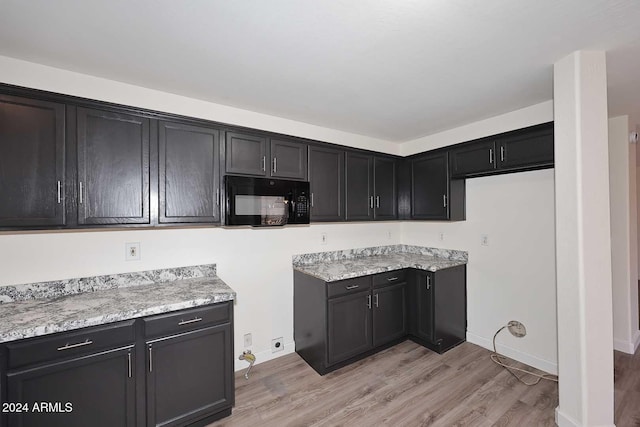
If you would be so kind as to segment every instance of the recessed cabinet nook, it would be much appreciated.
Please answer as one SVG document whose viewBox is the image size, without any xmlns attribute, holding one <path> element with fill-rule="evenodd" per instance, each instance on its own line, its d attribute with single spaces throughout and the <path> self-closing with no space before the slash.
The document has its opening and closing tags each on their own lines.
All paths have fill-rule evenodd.
<svg viewBox="0 0 640 427">
<path fill-rule="evenodd" d="M 233 175 L 310 181 L 310 222 L 397 220 L 432 220 L 459 221 L 465 219 L 465 178 L 553 167 L 553 124 L 548 123 L 414 155 L 406 158 L 192 118 L 7 85 L 0 85 L 0 173 L 5 181 L 0 188 L 0 230 L 34 229 L 183 226 L 188 224 L 221 225 L 224 213 L 223 175 Z"/>
</svg>

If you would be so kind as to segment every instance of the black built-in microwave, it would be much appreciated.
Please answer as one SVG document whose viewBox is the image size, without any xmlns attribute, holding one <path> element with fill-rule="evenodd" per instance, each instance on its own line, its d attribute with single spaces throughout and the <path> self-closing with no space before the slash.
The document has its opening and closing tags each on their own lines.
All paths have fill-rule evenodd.
<svg viewBox="0 0 640 427">
<path fill-rule="evenodd" d="M 282 226 L 288 224 L 309 224 L 310 210 L 309 182 L 302 181 L 284 180 L 235 176 L 225 176 L 226 203 L 225 216 L 225 225 L 231 226 L 238 225 L 263 226 Z"/>
</svg>

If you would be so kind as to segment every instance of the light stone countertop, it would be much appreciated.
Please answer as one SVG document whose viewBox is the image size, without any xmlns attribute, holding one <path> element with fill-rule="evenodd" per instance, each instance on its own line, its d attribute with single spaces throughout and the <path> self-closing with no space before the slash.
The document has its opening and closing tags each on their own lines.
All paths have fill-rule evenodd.
<svg viewBox="0 0 640 427">
<path fill-rule="evenodd" d="M 412 268 L 435 272 L 439 270 L 467 264 L 467 256 L 465 252 L 427 248 L 411 247 L 403 245 L 396 246 L 358 249 L 348 253 L 343 251 L 314 254 L 305 254 L 294 257 L 293 269 L 320 279 L 326 282 L 330 282 L 407 268 Z"/>
<path fill-rule="evenodd" d="M 49 298 L 29 299 L 0 304 L 0 343 L 114 322 L 226 301 L 234 300 L 237 294 L 217 276 L 178 279 L 159 283 L 143 284 L 105 289 L 89 292 L 66 294 Z"/>
</svg>

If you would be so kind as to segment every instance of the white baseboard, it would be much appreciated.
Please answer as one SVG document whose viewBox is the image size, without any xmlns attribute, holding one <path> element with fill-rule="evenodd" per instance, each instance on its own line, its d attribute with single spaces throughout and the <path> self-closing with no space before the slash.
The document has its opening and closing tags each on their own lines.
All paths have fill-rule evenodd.
<svg viewBox="0 0 640 427">
<path fill-rule="evenodd" d="M 571 417 L 562 412 L 559 407 L 556 407 L 555 412 L 555 420 L 558 427 L 581 427 L 580 423 Z"/>
<path fill-rule="evenodd" d="M 255 365 L 286 355 L 293 353 L 295 350 L 295 345 L 294 341 L 289 343 L 285 343 L 283 350 L 272 354 L 271 348 L 266 350 L 253 353 L 256 357 Z M 234 355 L 235 360 L 234 371 L 245 370 L 249 365 L 247 361 L 237 359 L 242 352 L 242 350 L 238 351 L 235 351 L 239 354 Z"/>
<path fill-rule="evenodd" d="M 538 369 L 557 376 L 558 370 L 557 362 L 551 362 L 502 344 L 497 343 L 497 349 L 499 353 L 510 358 Z M 492 340 L 469 332 L 466 333 L 467 341 L 493 351 L 493 347 Z"/>
<path fill-rule="evenodd" d="M 640 329 L 634 332 L 634 336 L 631 341 L 622 340 L 614 338 L 613 344 L 615 350 L 629 354 L 634 354 L 638 348 L 640 344 Z"/>
<path fill-rule="evenodd" d="M 556 406 L 555 413 L 555 420 L 558 427 L 582 427 L 587 425 L 581 423 L 564 413 Z M 595 427 L 615 427 L 614 422 L 609 424 L 597 424 L 599 425 L 591 424 Z"/>
</svg>

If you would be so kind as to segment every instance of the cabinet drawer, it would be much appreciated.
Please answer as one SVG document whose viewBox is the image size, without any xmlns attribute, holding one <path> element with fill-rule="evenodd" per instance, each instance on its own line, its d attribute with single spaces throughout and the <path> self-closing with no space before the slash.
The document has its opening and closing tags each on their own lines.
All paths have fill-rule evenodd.
<svg viewBox="0 0 640 427">
<path fill-rule="evenodd" d="M 370 289 L 371 281 L 371 276 L 364 276 L 361 277 L 328 283 L 327 286 L 327 294 L 328 298 L 359 292 Z"/>
<path fill-rule="evenodd" d="M 66 332 L 39 338 L 7 344 L 9 369 L 62 358 L 93 353 L 111 348 L 133 344 L 135 340 L 134 320 L 109 325 L 83 329 L 73 332 Z"/>
<path fill-rule="evenodd" d="M 167 335 L 201 328 L 207 326 L 229 322 L 231 318 L 231 302 L 226 302 L 213 305 L 173 312 L 144 319 L 145 331 L 145 336 L 148 338 L 163 335 Z"/>
<path fill-rule="evenodd" d="M 393 284 L 397 283 L 401 283 L 406 281 L 406 269 L 401 270 L 396 270 L 383 273 L 377 274 L 373 276 L 373 283 L 374 287 L 379 287 Z"/>
</svg>

